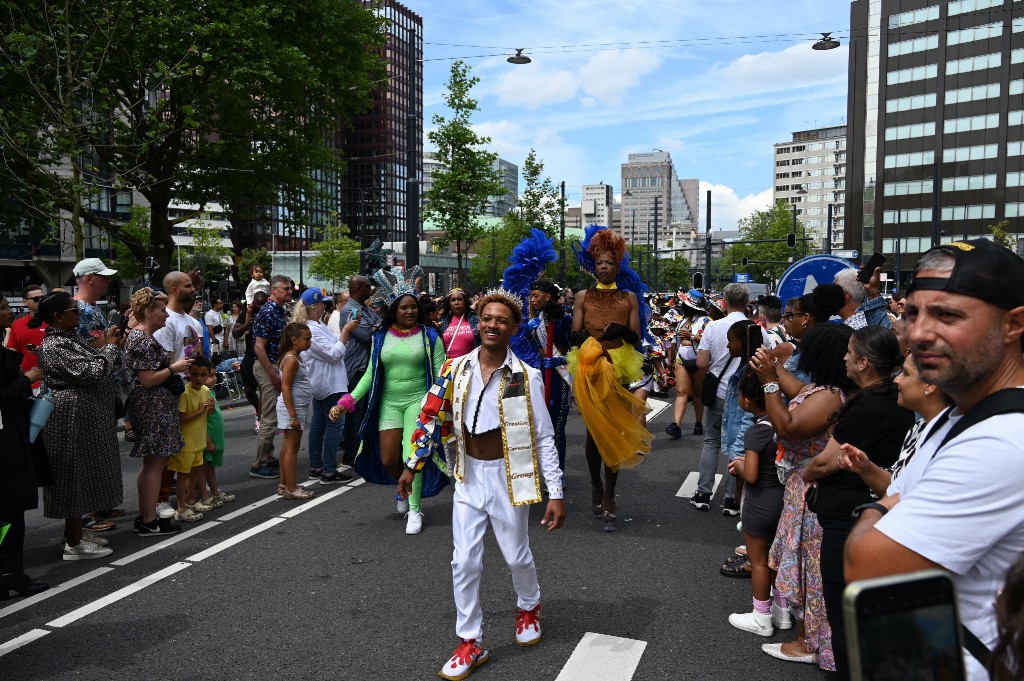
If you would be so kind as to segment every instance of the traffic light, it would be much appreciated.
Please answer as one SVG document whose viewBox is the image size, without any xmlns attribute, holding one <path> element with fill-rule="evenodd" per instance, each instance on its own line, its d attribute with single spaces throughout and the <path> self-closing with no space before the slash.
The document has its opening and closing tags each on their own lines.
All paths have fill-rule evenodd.
<svg viewBox="0 0 1024 681">
<path fill-rule="evenodd" d="M 692 288 L 700 290 L 704 289 L 703 288 L 704 278 L 703 273 L 699 272 L 694 272 L 692 279 Z"/>
<path fill-rule="evenodd" d="M 791 232 L 787 234 L 787 246 L 790 248 L 795 248 L 796 244 L 796 233 Z"/>
<path fill-rule="evenodd" d="M 741 264 L 744 268 L 745 267 L 748 265 L 748 258 L 744 256 L 741 260 Z"/>
</svg>

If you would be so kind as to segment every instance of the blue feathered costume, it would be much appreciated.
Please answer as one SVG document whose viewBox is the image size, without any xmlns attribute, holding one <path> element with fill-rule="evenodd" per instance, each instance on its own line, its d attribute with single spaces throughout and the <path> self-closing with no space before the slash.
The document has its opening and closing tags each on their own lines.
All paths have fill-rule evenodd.
<svg viewBox="0 0 1024 681">
<path fill-rule="evenodd" d="M 510 343 L 513 352 L 530 366 L 541 371 L 545 381 L 546 404 L 554 429 L 560 468 L 565 471 L 566 444 L 565 431 L 571 396 L 569 377 L 564 367 L 566 353 L 570 345 L 571 315 L 566 314 L 556 302 L 544 310 L 531 311 L 528 319 L 525 318 Z M 532 229 L 529 234 L 513 251 L 509 259 L 511 265 L 503 272 L 503 287 L 521 299 L 525 310 L 530 310 L 530 292 L 549 264 L 557 261 L 558 256 L 551 239 L 540 229 Z M 547 350 L 550 339 L 551 351 Z"/>
</svg>

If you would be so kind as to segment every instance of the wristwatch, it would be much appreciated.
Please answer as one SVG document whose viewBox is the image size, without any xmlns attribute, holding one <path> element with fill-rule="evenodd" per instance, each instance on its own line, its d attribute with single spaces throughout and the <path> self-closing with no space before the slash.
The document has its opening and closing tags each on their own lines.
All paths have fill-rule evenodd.
<svg viewBox="0 0 1024 681">
<path fill-rule="evenodd" d="M 763 385 L 763 390 L 765 394 L 769 394 L 779 392 L 780 386 L 778 382 L 768 382 Z"/>
<path fill-rule="evenodd" d="M 878 511 L 883 516 L 888 512 L 888 508 L 877 502 L 870 502 L 868 503 L 862 504 L 854 508 L 851 515 L 854 520 L 858 520 L 863 511 L 870 509 Z"/>
</svg>

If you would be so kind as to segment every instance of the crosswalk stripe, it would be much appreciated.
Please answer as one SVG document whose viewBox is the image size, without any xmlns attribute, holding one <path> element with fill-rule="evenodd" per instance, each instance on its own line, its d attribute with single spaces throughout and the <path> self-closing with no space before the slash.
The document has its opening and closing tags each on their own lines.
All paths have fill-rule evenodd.
<svg viewBox="0 0 1024 681">
<path fill-rule="evenodd" d="M 52 632 L 42 629 L 36 628 L 16 638 L 6 642 L 0 645 L 0 657 L 1 657 L 27 644 L 39 639 Z"/>
<path fill-rule="evenodd" d="M 569 659 L 557 677 L 555 681 L 631 681 L 647 644 L 643 641 L 587 632 L 576 647 Z"/>
<path fill-rule="evenodd" d="M 647 415 L 647 419 L 648 423 L 653 422 L 655 418 L 670 406 L 670 402 L 649 398 L 647 401 L 649 407 L 651 410 Z"/>
<path fill-rule="evenodd" d="M 690 498 L 697 490 L 699 477 L 699 473 L 694 471 L 689 473 L 683 484 L 675 496 L 678 497 Z M 723 477 L 721 474 L 716 474 L 711 495 L 713 498 Z"/>
</svg>

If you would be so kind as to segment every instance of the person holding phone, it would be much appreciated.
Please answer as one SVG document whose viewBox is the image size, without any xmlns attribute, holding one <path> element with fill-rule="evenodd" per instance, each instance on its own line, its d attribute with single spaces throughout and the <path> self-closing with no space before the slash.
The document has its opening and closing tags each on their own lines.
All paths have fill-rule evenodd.
<svg viewBox="0 0 1024 681">
<path fill-rule="evenodd" d="M 855 330 L 868 326 L 880 326 L 884 328 L 891 328 L 892 324 L 887 313 L 887 305 L 879 290 L 880 278 L 880 267 L 875 267 L 866 282 L 861 277 L 863 270 L 845 269 L 836 274 L 834 283 L 842 288 L 844 293 L 844 304 L 838 313 L 843 322 Z"/>
</svg>

